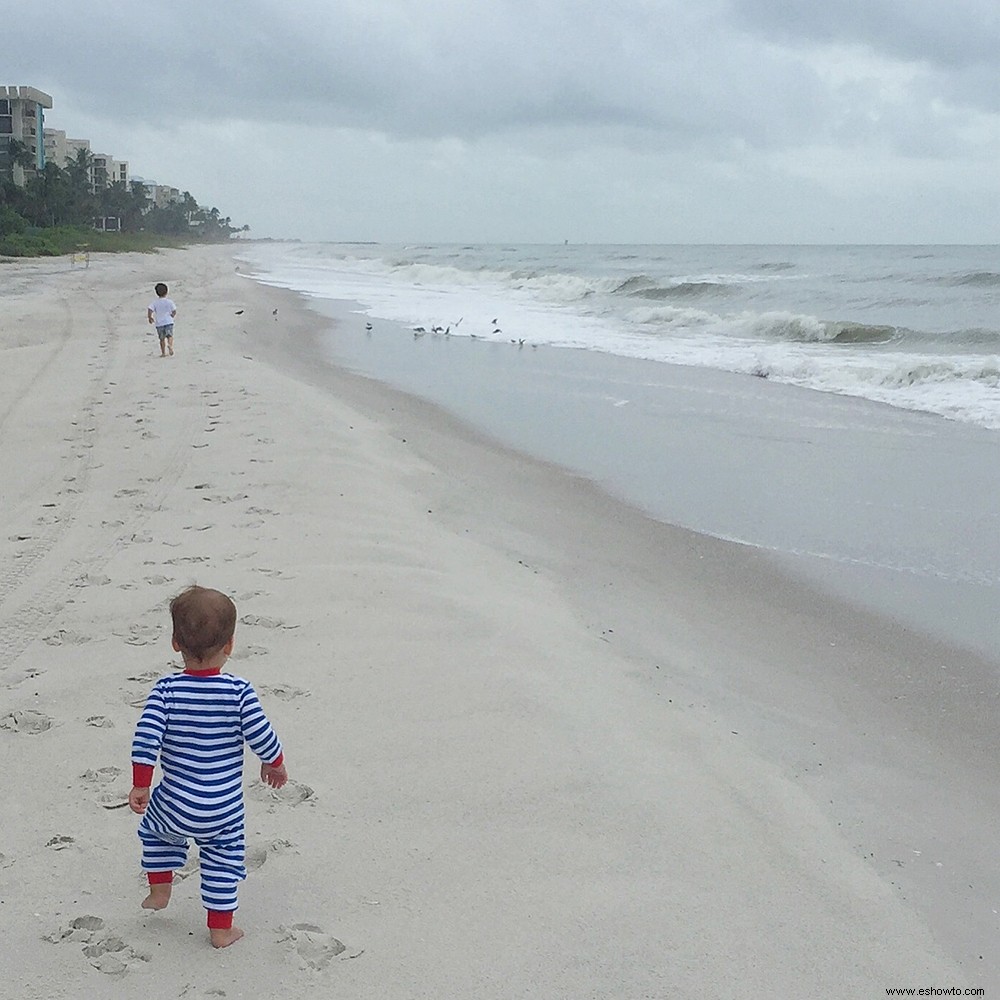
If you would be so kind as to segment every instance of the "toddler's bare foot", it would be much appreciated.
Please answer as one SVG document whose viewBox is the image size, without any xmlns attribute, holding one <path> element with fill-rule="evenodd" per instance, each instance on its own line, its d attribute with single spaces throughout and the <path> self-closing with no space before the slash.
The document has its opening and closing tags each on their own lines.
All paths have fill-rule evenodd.
<svg viewBox="0 0 1000 1000">
<path fill-rule="evenodd" d="M 214 928 L 210 929 L 210 937 L 211 943 L 214 948 L 225 948 L 232 944 L 244 936 L 244 932 L 239 928 L 234 926 L 230 928 Z"/>
<path fill-rule="evenodd" d="M 172 887 L 169 883 L 150 885 L 150 892 L 140 906 L 147 909 L 158 910 L 166 908 L 170 900 Z"/>
</svg>

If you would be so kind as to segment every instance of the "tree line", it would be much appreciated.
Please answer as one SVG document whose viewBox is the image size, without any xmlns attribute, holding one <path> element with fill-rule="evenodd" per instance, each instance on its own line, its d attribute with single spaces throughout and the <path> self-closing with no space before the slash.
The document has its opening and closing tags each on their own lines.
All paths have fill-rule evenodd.
<svg viewBox="0 0 1000 1000">
<path fill-rule="evenodd" d="M 233 233 L 247 231 L 249 226 L 236 227 L 214 207 L 206 209 L 199 205 L 189 192 L 184 192 L 179 200 L 165 205 L 153 205 L 143 182 L 109 181 L 106 168 L 95 163 L 91 151 L 81 148 L 63 168 L 50 161 L 40 170 L 32 170 L 35 156 L 28 146 L 16 139 L 9 139 L 9 167 L 0 180 L 0 238 L 21 235 L 31 230 L 70 227 L 91 229 L 98 218 L 114 217 L 120 220 L 120 231 L 127 233 L 147 233 L 212 241 L 228 239 Z M 23 187 L 13 183 L 14 165 L 27 169 L 27 179 Z"/>
</svg>

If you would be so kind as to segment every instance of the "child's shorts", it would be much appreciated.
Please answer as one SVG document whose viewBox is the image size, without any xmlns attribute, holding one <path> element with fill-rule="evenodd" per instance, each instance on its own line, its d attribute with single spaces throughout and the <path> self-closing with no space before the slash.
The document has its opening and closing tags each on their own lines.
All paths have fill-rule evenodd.
<svg viewBox="0 0 1000 1000">
<path fill-rule="evenodd" d="M 159 339 L 162 340 L 166 338 L 173 337 L 173 323 L 161 326 L 157 326 L 156 329 Z"/>
</svg>

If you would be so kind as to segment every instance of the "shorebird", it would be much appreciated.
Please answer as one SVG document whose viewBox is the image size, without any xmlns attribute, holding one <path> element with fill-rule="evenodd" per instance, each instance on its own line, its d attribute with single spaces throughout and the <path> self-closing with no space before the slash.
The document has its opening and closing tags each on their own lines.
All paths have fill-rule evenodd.
<svg viewBox="0 0 1000 1000">
<path fill-rule="evenodd" d="M 366 331 L 370 332 L 373 328 L 371 323 L 367 322 L 365 326 Z"/>
<path fill-rule="evenodd" d="M 243 314 L 244 310 L 242 309 L 237 311 L 236 311 L 235 315 L 237 315 L 238 316 Z"/>
<path fill-rule="evenodd" d="M 276 307 L 271 314 L 274 316 L 275 320 L 277 320 L 278 314 L 278 310 Z"/>
</svg>

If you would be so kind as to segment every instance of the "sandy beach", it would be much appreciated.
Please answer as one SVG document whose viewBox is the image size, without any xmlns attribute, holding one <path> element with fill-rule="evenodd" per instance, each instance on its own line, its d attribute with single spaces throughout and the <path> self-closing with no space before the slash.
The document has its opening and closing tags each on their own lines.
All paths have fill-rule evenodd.
<svg viewBox="0 0 1000 1000">
<path fill-rule="evenodd" d="M 497 446 L 424 401 L 318 362 L 321 319 L 293 294 L 260 286 L 238 273 L 233 248 L 208 247 L 149 255 L 95 255 L 86 270 L 61 259 L 0 263 L 0 747 L 3 752 L 0 905 L 5 939 L 0 996 L 15 998 L 179 997 L 562 998 L 877 997 L 896 987 L 1000 990 L 1000 882 L 994 855 L 1000 797 L 995 771 L 996 673 L 992 664 L 811 592 L 753 550 L 660 524 L 568 473 Z M 127 808 L 131 733 L 152 680 L 174 669 L 166 602 L 193 581 L 231 593 L 240 613 L 231 671 L 251 679 L 284 743 L 291 782 L 279 792 L 266 790 L 246 767 L 248 863 L 238 920 L 247 938 L 221 953 L 208 946 L 193 860 L 163 913 L 143 912 L 136 819 Z M 178 307 L 174 358 L 162 360 L 144 317 L 153 285 L 166 280 Z"/>
</svg>

